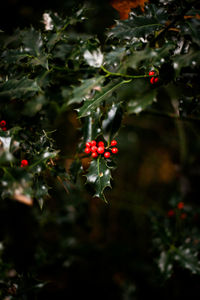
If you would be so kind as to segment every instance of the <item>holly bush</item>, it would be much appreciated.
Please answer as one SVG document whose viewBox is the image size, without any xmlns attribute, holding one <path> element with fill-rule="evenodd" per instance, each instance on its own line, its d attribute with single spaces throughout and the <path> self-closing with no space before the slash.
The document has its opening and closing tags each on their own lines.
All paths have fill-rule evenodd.
<svg viewBox="0 0 200 300">
<path fill-rule="evenodd" d="M 1 31 L 0 90 L 0 144 L 0 164 L 1 190 L 0 197 L 2 203 L 19 202 L 45 211 L 58 189 L 68 196 L 87 192 L 90 198 L 99 198 L 103 200 L 102 205 L 109 205 L 112 192 L 108 189 L 115 184 L 117 163 L 122 159 L 122 154 L 126 156 L 120 134 L 127 125 L 127 120 L 136 120 L 152 118 L 162 118 L 176 123 L 179 141 L 167 140 L 168 144 L 178 143 L 180 154 L 175 157 L 177 186 L 171 189 L 165 209 L 170 210 L 151 209 L 148 213 L 152 228 L 152 238 L 153 254 L 163 278 L 168 279 L 173 275 L 177 267 L 188 270 L 193 274 L 200 274 L 198 212 L 197 194 L 187 193 L 188 186 L 192 185 L 193 175 L 199 175 L 199 164 L 198 153 L 200 145 L 199 132 L 200 89 L 199 84 L 200 13 L 198 1 L 181 1 L 152 1 L 144 6 L 144 10 L 134 9 L 126 20 L 119 20 L 110 28 L 106 30 L 104 40 L 100 40 L 95 36 L 79 31 L 80 27 L 87 14 L 87 9 L 82 7 L 69 17 L 63 17 L 56 13 L 48 11 L 44 13 L 43 26 L 38 30 L 33 27 L 21 30 L 17 29 L 11 36 Z M 191 155 L 187 157 L 185 123 L 190 134 L 188 140 L 193 151 Z M 104 145 L 102 152 L 91 149 L 91 142 Z M 163 179 L 168 170 L 164 169 L 160 175 Z M 97 153 L 91 157 L 91 151 Z M 117 144 L 117 150 L 112 149 Z M 77 205 L 82 205 L 80 200 Z"/>
</svg>

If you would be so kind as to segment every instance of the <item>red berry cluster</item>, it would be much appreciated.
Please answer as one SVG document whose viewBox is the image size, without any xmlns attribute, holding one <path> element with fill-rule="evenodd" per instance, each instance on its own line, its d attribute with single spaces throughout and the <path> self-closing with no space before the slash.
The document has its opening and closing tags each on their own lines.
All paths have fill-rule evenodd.
<svg viewBox="0 0 200 300">
<path fill-rule="evenodd" d="M 24 167 L 28 166 L 28 161 L 25 159 L 24 158 L 21 162 L 21 167 Z"/>
<path fill-rule="evenodd" d="M 152 84 L 154 84 L 158 82 L 159 78 L 154 76 L 155 74 L 155 72 L 154 71 L 150 71 L 149 74 L 149 76 L 153 76 L 155 77 L 151 77 L 150 82 Z"/>
<path fill-rule="evenodd" d="M 0 126 L 3 131 L 6 131 L 7 130 L 6 125 L 6 121 L 5 120 L 1 120 L 0 122 Z"/>
<path fill-rule="evenodd" d="M 118 152 L 118 148 L 114 146 L 118 145 L 116 140 L 112 140 L 110 146 L 113 148 L 106 147 L 105 149 L 104 142 L 100 141 L 99 141 L 97 145 L 97 142 L 93 140 L 94 141 L 88 142 L 86 143 L 86 147 L 84 151 L 86 154 L 90 154 L 91 153 L 92 158 L 96 158 L 100 155 L 101 155 L 102 153 L 105 158 L 109 158 L 111 156 L 111 152 L 113 154 L 117 154 Z"/>
<path fill-rule="evenodd" d="M 176 213 L 176 211 L 172 209 L 170 210 L 169 210 L 167 214 L 169 218 L 170 216 L 170 218 L 173 217 Z M 183 210 L 184 208 L 184 202 L 179 202 L 177 205 L 177 209 L 179 210 Z M 181 220 L 182 219 L 185 219 L 187 216 L 188 215 L 184 212 L 183 211 L 180 215 Z"/>
</svg>

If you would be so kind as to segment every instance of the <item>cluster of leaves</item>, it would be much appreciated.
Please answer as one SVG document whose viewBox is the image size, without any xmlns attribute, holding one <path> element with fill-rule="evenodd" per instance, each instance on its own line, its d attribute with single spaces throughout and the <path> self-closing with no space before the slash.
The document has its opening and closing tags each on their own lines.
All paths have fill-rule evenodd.
<svg viewBox="0 0 200 300">
<path fill-rule="evenodd" d="M 169 279 L 174 272 L 176 267 L 178 266 L 190 271 L 193 274 L 200 274 L 200 267 L 199 252 L 200 248 L 199 233 L 199 209 L 193 207 L 189 204 L 185 205 L 182 209 L 178 208 L 178 197 L 173 197 L 170 201 L 170 205 L 173 209 L 169 210 L 169 212 L 164 215 L 157 212 L 151 212 L 151 219 L 153 231 L 153 244 L 158 256 L 157 263 L 161 273 L 164 279 Z"/>
<path fill-rule="evenodd" d="M 85 143 L 94 139 L 100 139 L 109 144 L 110 140 L 117 135 L 125 115 L 130 114 L 138 114 L 144 111 L 149 112 L 163 114 L 176 118 L 198 119 L 200 90 L 199 84 L 200 38 L 199 34 L 200 22 L 197 1 L 172 1 L 166 2 L 161 1 L 156 4 L 150 4 L 145 6 L 144 12 L 137 10 L 131 13 L 129 19 L 117 22 L 107 33 L 107 39 L 104 45 L 100 45 L 98 38 L 76 33 L 76 24 L 84 20 L 84 8 L 77 11 L 74 16 L 63 19 L 55 13 L 46 14 L 44 30 L 40 31 L 34 29 L 18 30 L 10 37 L 2 37 L 3 41 L 2 52 L 0 63 L 0 119 L 6 120 L 9 129 L 5 132 L 0 132 L 1 147 L 0 152 L 0 162 L 1 198 L 11 198 L 31 204 L 35 198 L 41 206 L 48 193 L 48 176 L 54 176 L 62 181 L 67 179 L 76 182 L 77 175 L 86 173 L 87 183 L 93 187 L 95 196 L 105 199 L 104 191 L 107 186 L 111 186 L 111 171 L 115 166 L 114 161 L 103 158 L 92 161 L 88 170 L 84 170 L 82 162 Z M 56 121 L 63 112 L 76 110 L 82 133 L 82 137 L 78 146 L 76 157 L 70 168 L 70 174 L 66 174 L 65 170 L 58 172 L 57 163 L 60 150 L 51 137 L 51 133 L 56 127 Z M 154 70 L 159 78 L 158 84 L 152 85 L 149 80 L 149 70 Z M 26 158 L 29 162 L 29 167 L 20 169 L 20 160 Z M 163 110 L 163 95 L 168 104 L 169 111 Z"/>
</svg>

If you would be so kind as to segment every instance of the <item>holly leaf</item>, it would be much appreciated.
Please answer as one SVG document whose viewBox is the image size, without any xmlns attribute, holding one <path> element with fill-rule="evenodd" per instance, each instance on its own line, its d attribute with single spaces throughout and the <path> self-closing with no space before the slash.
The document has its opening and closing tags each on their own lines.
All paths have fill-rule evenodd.
<svg viewBox="0 0 200 300">
<path fill-rule="evenodd" d="M 87 116 L 91 114 L 91 112 L 99 106 L 101 102 L 107 99 L 116 89 L 122 85 L 131 81 L 132 80 L 122 80 L 124 81 L 111 82 L 106 86 L 102 88 L 101 92 L 99 92 L 95 95 L 93 99 L 85 101 L 83 105 L 80 109 L 77 109 L 79 116 L 79 118 Z"/>
<path fill-rule="evenodd" d="M 83 129 L 83 141 L 84 145 L 85 143 L 94 139 L 96 139 L 96 138 L 101 131 L 100 126 L 101 111 L 98 107 L 90 116 L 84 118 Z"/>
<path fill-rule="evenodd" d="M 112 178 L 110 169 L 108 168 L 106 160 L 103 158 L 100 157 L 97 159 L 92 160 L 88 169 L 88 173 L 85 175 L 87 178 L 87 183 L 91 184 L 94 187 L 95 193 L 94 192 L 94 197 L 98 197 L 107 202 L 107 201 L 104 194 L 104 190 L 106 187 L 110 187 L 111 189 L 111 184 L 110 182 L 111 178 Z"/>
<path fill-rule="evenodd" d="M 92 96 L 90 94 L 93 89 L 101 89 L 101 87 L 99 85 L 103 82 L 104 76 L 98 76 L 96 77 L 95 77 L 84 80 L 81 81 L 81 85 L 77 87 L 74 88 L 72 93 L 72 97 L 67 104 L 68 105 L 70 105 L 76 103 L 80 103 L 88 97 Z"/>
<path fill-rule="evenodd" d="M 115 104 L 114 102 L 109 110 L 108 110 L 106 115 L 102 123 L 102 128 L 104 135 L 105 139 L 110 140 L 113 138 L 119 129 L 121 125 L 122 118 L 123 112 L 120 103 Z"/>
<path fill-rule="evenodd" d="M 189 49 L 191 50 L 187 53 L 183 55 L 177 55 L 172 58 L 173 62 L 173 66 L 177 77 L 180 73 L 182 68 L 189 67 L 193 68 L 197 67 L 200 62 L 200 56 L 199 52 L 194 50 L 195 49 Z"/>
<path fill-rule="evenodd" d="M 7 81 L 0 85 L 0 97 L 9 98 L 13 98 L 17 99 L 23 97 L 23 98 L 27 98 L 34 95 L 36 93 L 41 90 L 39 86 L 35 80 L 29 79 L 25 77 L 21 78 L 23 79 L 11 79 Z"/>
<path fill-rule="evenodd" d="M 129 101 L 127 108 L 127 112 L 130 114 L 134 113 L 137 114 L 144 110 L 155 101 L 156 101 L 156 89 L 153 89 L 148 92 L 141 95 L 137 95 L 133 100 Z"/>
<path fill-rule="evenodd" d="M 155 31 L 157 31 L 165 27 L 165 22 L 166 22 L 168 18 L 167 14 L 163 8 L 158 8 L 154 5 L 150 5 L 146 7 L 147 9 L 145 15 L 136 15 L 135 13 L 131 13 L 129 19 L 121 21 L 117 21 L 117 25 L 114 27 L 112 29 L 108 34 L 109 37 L 114 38 L 118 38 L 124 40 L 129 40 L 133 41 L 137 38 L 145 38 L 149 35 L 153 33 Z"/>
<path fill-rule="evenodd" d="M 37 31 L 33 28 L 30 28 L 32 29 L 23 32 L 22 37 L 22 42 L 24 46 L 24 51 L 33 57 L 31 58 L 30 63 L 34 65 L 40 65 L 47 69 L 48 69 L 48 57 L 44 50 L 44 45 L 41 33 Z"/>
<path fill-rule="evenodd" d="M 27 30 L 22 33 L 22 42 L 24 46 L 24 50 L 28 53 L 33 56 L 40 56 L 41 52 L 42 54 L 43 42 L 42 37 L 40 32 L 37 31 L 33 28 L 29 29 L 31 30 Z"/>
</svg>

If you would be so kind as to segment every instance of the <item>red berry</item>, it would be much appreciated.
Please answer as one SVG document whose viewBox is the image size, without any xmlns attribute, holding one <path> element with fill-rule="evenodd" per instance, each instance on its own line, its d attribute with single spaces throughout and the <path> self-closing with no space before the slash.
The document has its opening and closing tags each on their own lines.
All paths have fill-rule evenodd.
<svg viewBox="0 0 200 300">
<path fill-rule="evenodd" d="M 180 217 L 182 219 L 186 219 L 187 218 L 187 214 L 186 213 L 182 213 Z"/>
<path fill-rule="evenodd" d="M 118 152 L 118 148 L 115 147 L 111 149 L 111 150 L 113 154 L 117 154 Z"/>
<path fill-rule="evenodd" d="M 154 84 L 154 82 L 155 78 L 153 76 L 150 80 L 150 83 L 153 84 Z"/>
<path fill-rule="evenodd" d="M 6 127 L 2 127 L 2 130 L 5 131 L 8 129 Z"/>
<path fill-rule="evenodd" d="M 5 127 L 6 125 L 6 121 L 4 120 L 3 119 L 0 123 L 0 127 Z"/>
<path fill-rule="evenodd" d="M 28 166 L 28 161 L 25 159 L 21 161 L 21 167 L 23 167 Z"/>
<path fill-rule="evenodd" d="M 97 151 L 97 147 L 96 146 L 92 146 L 91 149 L 92 152 L 96 152 Z"/>
<path fill-rule="evenodd" d="M 169 218 L 170 217 L 174 216 L 175 213 L 174 210 L 170 209 L 172 210 L 169 210 L 167 214 Z"/>
<path fill-rule="evenodd" d="M 149 74 L 149 76 L 151 76 L 155 74 L 155 72 L 154 71 L 150 71 Z"/>
<path fill-rule="evenodd" d="M 150 80 L 151 85 L 152 84 L 156 84 L 154 83 L 158 82 L 158 77 L 152 77 Z"/>
<path fill-rule="evenodd" d="M 104 147 L 103 146 L 99 146 L 97 150 L 97 151 L 99 154 L 103 154 L 104 152 Z"/>
<path fill-rule="evenodd" d="M 117 141 L 116 140 L 112 140 L 111 142 L 111 146 L 116 146 L 117 145 Z"/>
<path fill-rule="evenodd" d="M 104 155 L 105 158 L 109 158 L 111 154 L 109 153 L 111 152 L 105 152 Z"/>
<path fill-rule="evenodd" d="M 92 158 L 97 158 L 98 156 L 97 152 L 93 152 L 92 154 Z"/>
<path fill-rule="evenodd" d="M 84 151 L 85 153 L 89 154 L 91 151 L 92 150 L 88 147 L 86 147 Z"/>
<path fill-rule="evenodd" d="M 183 209 L 184 205 L 184 203 L 183 202 L 179 202 L 177 206 L 179 210 L 180 208 L 180 210 Z"/>
<path fill-rule="evenodd" d="M 88 142 L 86 144 L 86 148 L 90 148 L 91 144 L 92 143 Z"/>
<path fill-rule="evenodd" d="M 104 148 L 104 142 L 100 141 L 98 144 L 98 146 L 103 146 Z"/>
<path fill-rule="evenodd" d="M 91 146 L 96 146 L 96 140 L 95 142 L 94 140 L 90 142 Z"/>
</svg>

